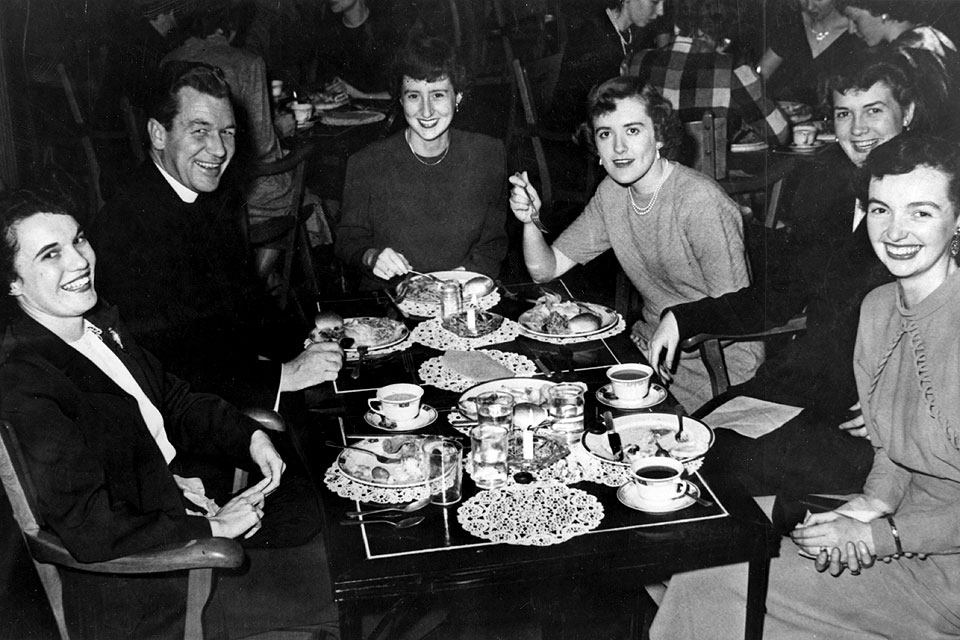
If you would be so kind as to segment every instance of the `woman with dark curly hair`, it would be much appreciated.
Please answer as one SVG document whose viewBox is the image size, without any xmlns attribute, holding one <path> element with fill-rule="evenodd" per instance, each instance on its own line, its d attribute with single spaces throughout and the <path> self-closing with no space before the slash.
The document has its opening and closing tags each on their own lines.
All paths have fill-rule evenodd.
<svg viewBox="0 0 960 640">
<path fill-rule="evenodd" d="M 610 79 L 591 90 L 587 106 L 589 117 L 586 129 L 608 175 L 582 213 L 550 246 L 546 243 L 539 220 L 540 198 L 524 173 L 512 176 L 511 210 L 523 224 L 523 254 L 531 277 L 540 282 L 556 279 L 578 263 L 583 264 L 612 248 L 624 271 L 643 298 L 642 318 L 633 326 L 633 338 L 644 351 L 664 308 L 706 296 L 718 296 L 747 286 L 750 282 L 744 248 L 742 220 L 738 207 L 712 179 L 673 161 L 680 137 L 680 128 L 670 105 L 655 89 L 630 76 Z M 711 396 L 708 376 L 698 358 L 682 361 L 671 390 L 688 410 L 696 409 Z M 724 353 L 731 376 L 738 379 L 748 379 L 762 360 L 762 351 L 749 342 L 730 346 Z"/>
</svg>

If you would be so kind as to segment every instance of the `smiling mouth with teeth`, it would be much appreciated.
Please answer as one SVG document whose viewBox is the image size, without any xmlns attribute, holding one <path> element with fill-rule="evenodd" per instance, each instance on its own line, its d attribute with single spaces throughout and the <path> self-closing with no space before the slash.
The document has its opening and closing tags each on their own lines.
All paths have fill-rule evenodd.
<svg viewBox="0 0 960 640">
<path fill-rule="evenodd" d="M 195 161 L 195 164 L 201 168 L 208 171 L 217 171 L 223 166 L 219 163 L 211 163 L 199 161 Z"/>
<path fill-rule="evenodd" d="M 918 254 L 922 247 L 919 245 L 895 245 L 885 244 L 887 255 L 894 259 L 904 260 L 909 259 Z"/>
<path fill-rule="evenodd" d="M 91 285 L 91 279 L 89 274 L 87 274 L 61 286 L 62 289 L 69 292 L 73 292 L 85 290 L 87 288 Z"/>
</svg>

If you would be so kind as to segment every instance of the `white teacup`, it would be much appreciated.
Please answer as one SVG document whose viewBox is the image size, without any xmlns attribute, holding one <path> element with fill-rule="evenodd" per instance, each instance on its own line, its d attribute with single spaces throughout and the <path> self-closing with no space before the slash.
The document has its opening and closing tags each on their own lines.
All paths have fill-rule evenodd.
<svg viewBox="0 0 960 640">
<path fill-rule="evenodd" d="M 611 383 L 613 393 L 619 399 L 625 401 L 639 401 L 646 397 L 649 392 L 651 378 L 654 370 L 650 366 L 638 363 L 627 363 L 610 367 L 606 372 L 607 376 Z"/>
<path fill-rule="evenodd" d="M 283 95 L 284 83 L 282 80 L 272 80 L 271 83 L 271 94 L 273 98 L 278 99 Z"/>
<path fill-rule="evenodd" d="M 794 126 L 792 131 L 793 139 L 794 146 L 811 146 L 815 144 L 818 131 L 816 126 L 811 123 L 801 123 Z"/>
<path fill-rule="evenodd" d="M 297 124 L 304 124 L 313 116 L 313 105 L 310 103 L 291 103 L 289 107 L 293 113 L 296 120 Z"/>
<path fill-rule="evenodd" d="M 644 500 L 652 502 L 664 502 L 680 497 L 686 492 L 686 482 L 682 478 L 684 471 L 683 464 L 675 459 L 668 457 L 646 457 L 635 460 L 631 463 L 632 477 L 637 495 Z"/>
<path fill-rule="evenodd" d="M 369 408 L 374 412 L 396 422 L 415 419 L 420 414 L 421 399 L 424 392 L 422 388 L 414 384 L 398 383 L 379 388 L 376 398 L 368 399 Z"/>
</svg>

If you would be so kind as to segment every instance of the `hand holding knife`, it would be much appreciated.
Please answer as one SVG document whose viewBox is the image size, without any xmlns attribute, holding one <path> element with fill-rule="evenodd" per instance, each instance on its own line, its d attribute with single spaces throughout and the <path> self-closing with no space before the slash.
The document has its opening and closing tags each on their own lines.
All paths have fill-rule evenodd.
<svg viewBox="0 0 960 640">
<path fill-rule="evenodd" d="M 602 416 L 607 432 L 607 436 L 611 451 L 617 461 L 623 461 L 623 455 L 622 444 L 620 436 L 615 430 L 615 425 L 611 411 L 604 411 Z"/>
</svg>

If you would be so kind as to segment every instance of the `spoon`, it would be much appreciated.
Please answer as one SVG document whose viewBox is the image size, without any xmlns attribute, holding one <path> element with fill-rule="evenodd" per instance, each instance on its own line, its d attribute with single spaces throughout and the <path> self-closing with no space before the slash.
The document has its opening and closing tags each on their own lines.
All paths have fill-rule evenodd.
<svg viewBox="0 0 960 640">
<path fill-rule="evenodd" d="M 464 282 L 462 290 L 465 298 L 475 297 L 479 298 L 487 295 L 492 292 L 495 286 L 493 280 L 486 276 L 476 276 Z"/>
<path fill-rule="evenodd" d="M 379 509 L 368 511 L 351 511 L 346 513 L 346 517 L 355 518 L 366 516 L 391 512 L 410 513 L 420 510 L 430 503 L 430 497 L 425 497 L 401 507 L 392 507 Z"/>
<path fill-rule="evenodd" d="M 340 521 L 340 525 L 356 525 L 379 524 L 388 524 L 399 529 L 409 528 L 417 525 L 425 520 L 425 516 L 416 516 L 402 519 L 396 522 L 389 520 L 344 520 Z"/>
<path fill-rule="evenodd" d="M 691 498 L 698 504 L 705 507 L 709 507 L 713 506 L 713 502 L 702 498 L 695 492 L 692 485 L 688 483 L 686 490 L 684 495 Z"/>
<path fill-rule="evenodd" d="M 378 462 L 389 464 L 401 462 L 402 458 L 395 458 L 384 456 L 363 448 L 354 446 L 344 446 L 328 440 L 325 445 L 345 450 L 350 450 L 365 453 L 376 458 Z"/>
</svg>

